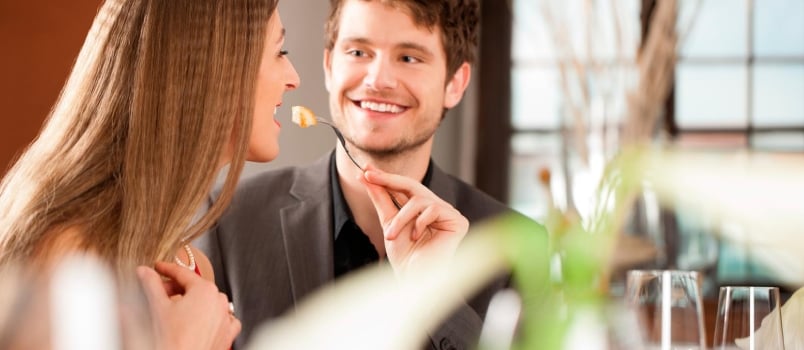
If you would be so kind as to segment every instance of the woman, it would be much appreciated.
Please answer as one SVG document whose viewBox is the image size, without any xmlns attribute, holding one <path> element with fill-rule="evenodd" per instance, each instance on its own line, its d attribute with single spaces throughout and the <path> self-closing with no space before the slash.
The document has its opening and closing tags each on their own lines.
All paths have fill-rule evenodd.
<svg viewBox="0 0 804 350">
<path fill-rule="evenodd" d="M 298 87 L 299 78 L 283 49 L 284 31 L 276 8 L 278 0 L 107 0 L 99 11 L 68 80 L 41 133 L 10 170 L 0 186 L 0 265 L 31 264 L 37 269 L 48 269 L 67 254 L 87 251 L 110 263 L 121 275 L 130 274 L 137 265 L 153 265 L 155 261 L 176 261 L 192 267 L 194 259 L 199 265 L 191 271 L 174 264 L 156 263 L 157 271 L 175 281 L 177 290 L 163 290 L 158 276 L 152 270 L 141 268 L 137 271 L 145 283 L 156 319 L 161 345 L 167 348 L 227 348 L 241 326 L 228 312 L 228 303 L 211 282 L 202 279 L 197 273 L 211 280 L 211 269 L 202 254 L 186 244 L 212 225 L 228 204 L 245 160 L 270 161 L 278 154 L 279 124 L 272 118 L 284 92 Z M 231 164 L 220 197 L 200 219 L 193 218 L 206 199 L 221 167 Z"/>
</svg>

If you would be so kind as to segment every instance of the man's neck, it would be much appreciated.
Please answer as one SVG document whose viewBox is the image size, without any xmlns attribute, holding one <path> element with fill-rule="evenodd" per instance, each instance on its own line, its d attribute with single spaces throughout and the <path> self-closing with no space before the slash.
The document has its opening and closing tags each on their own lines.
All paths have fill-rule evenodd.
<svg viewBox="0 0 804 350">
<path fill-rule="evenodd" d="M 346 203 L 349 207 L 355 222 L 369 238 L 381 257 L 385 257 L 385 250 L 382 229 L 376 210 L 366 192 L 364 186 L 359 179 L 362 175 L 362 171 L 354 165 L 342 148 L 336 147 L 336 164 L 340 183 Z M 352 149 L 349 150 L 361 166 L 370 165 L 383 171 L 408 177 L 413 179 L 420 180 L 425 176 L 430 159 L 432 144 L 432 139 L 430 141 L 414 150 L 391 157 L 386 157 L 379 159 Z"/>
</svg>

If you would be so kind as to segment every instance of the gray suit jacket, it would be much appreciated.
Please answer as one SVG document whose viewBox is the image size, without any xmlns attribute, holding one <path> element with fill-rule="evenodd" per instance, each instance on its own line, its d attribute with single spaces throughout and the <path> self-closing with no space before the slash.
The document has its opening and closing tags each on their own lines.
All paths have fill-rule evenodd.
<svg viewBox="0 0 804 350">
<path fill-rule="evenodd" d="M 294 308 L 309 293 L 333 281 L 334 272 L 333 251 L 334 240 L 329 162 L 329 155 L 310 165 L 269 171 L 243 181 L 230 206 L 215 228 L 200 238 L 195 244 L 209 257 L 215 272 L 216 285 L 232 300 L 243 327 L 235 345 L 240 349 L 260 324 Z M 491 295 L 506 284 L 508 278 L 502 277 L 481 293 L 458 311 L 436 332 L 431 335 L 429 348 L 460 349 L 473 347 L 478 338 L 482 320 Z M 472 223 L 500 213 L 511 211 L 506 206 L 455 178 L 434 167 L 429 188 L 441 198 L 455 206 Z"/>
</svg>

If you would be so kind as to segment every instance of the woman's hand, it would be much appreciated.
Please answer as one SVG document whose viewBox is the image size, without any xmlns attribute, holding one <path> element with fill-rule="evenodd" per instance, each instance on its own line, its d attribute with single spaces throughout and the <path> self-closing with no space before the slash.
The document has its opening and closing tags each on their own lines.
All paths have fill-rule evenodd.
<svg viewBox="0 0 804 350">
<path fill-rule="evenodd" d="M 241 329 L 241 322 L 230 313 L 228 299 L 225 294 L 221 293 L 213 283 L 204 279 L 190 270 L 171 263 L 157 262 L 154 269 L 142 266 L 137 268 L 137 273 L 143 285 L 148 298 L 156 329 L 157 343 L 160 349 L 205 349 L 216 350 L 229 349 L 233 341 Z M 169 278 L 173 283 L 164 283 L 160 275 Z"/>
<path fill-rule="evenodd" d="M 391 265 L 397 273 L 402 273 L 414 265 L 425 264 L 429 261 L 451 258 L 468 230 L 469 224 L 467 219 L 451 205 L 440 198 L 419 182 L 403 176 L 391 174 L 369 167 L 363 176 L 362 180 L 377 211 L 384 232 L 386 252 Z M 402 207 L 398 210 L 390 196 L 394 198 Z"/>
</svg>

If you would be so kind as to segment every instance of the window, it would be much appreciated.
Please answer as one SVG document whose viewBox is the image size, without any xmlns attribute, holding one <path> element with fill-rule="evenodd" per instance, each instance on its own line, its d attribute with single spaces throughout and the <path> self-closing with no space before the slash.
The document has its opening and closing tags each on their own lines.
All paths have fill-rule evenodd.
<svg viewBox="0 0 804 350">
<path fill-rule="evenodd" d="M 701 4 L 694 23 L 681 51 L 675 74 L 675 84 L 667 105 L 666 128 L 670 141 L 691 149 L 732 151 L 744 149 L 780 152 L 804 152 L 804 0 L 704 0 Z M 511 103 L 509 124 L 496 132 L 485 129 L 477 131 L 482 145 L 484 139 L 502 143 L 507 154 L 504 162 L 484 163 L 482 151 L 478 155 L 478 178 L 489 178 L 504 184 L 504 192 L 492 193 L 524 213 L 538 219 L 543 217 L 551 199 L 560 207 L 583 205 L 585 188 L 568 188 L 563 178 L 595 175 L 583 172 L 567 138 L 567 101 L 562 100 L 560 64 L 567 64 L 567 58 L 554 51 L 544 10 L 546 2 L 565 5 L 564 15 L 572 14 L 573 18 L 562 22 L 571 33 L 584 33 L 582 0 L 553 1 L 547 0 L 511 0 L 510 53 L 510 94 L 504 89 L 487 89 L 482 92 Z M 624 46 L 637 47 L 641 36 L 642 18 L 656 0 L 616 0 L 592 2 L 599 18 L 612 18 L 616 12 L 628 35 L 623 40 Z M 632 61 L 635 53 L 611 47 L 612 32 L 596 32 L 598 40 L 591 44 L 584 42 L 583 35 L 571 35 L 568 41 L 578 53 L 593 48 L 588 56 L 621 73 L 626 81 L 632 75 L 629 71 L 615 69 Z M 704 255 L 712 259 L 712 243 L 701 239 L 701 229 L 734 229 L 696 217 L 694 213 L 674 212 L 678 236 L 673 239 L 673 249 L 699 248 L 705 244 Z M 765 272 L 753 264 L 739 248 L 725 244 L 718 247 L 718 279 L 725 280 L 761 281 Z M 590 103 L 590 124 L 615 125 L 601 129 L 616 132 L 622 113 L 622 101 L 604 98 Z M 615 134 L 595 135 L 591 132 L 588 139 L 591 163 L 608 154 Z M 694 12 L 695 0 L 679 0 L 679 21 L 684 24 Z M 593 96 L 608 96 L 605 85 L 590 80 L 586 92 Z M 553 196 L 540 180 L 539 171 L 550 168 Z M 695 256 L 678 252 L 678 264 L 694 264 Z M 484 16 L 484 32 L 499 30 L 496 34 L 506 36 L 505 28 L 489 26 Z M 500 60 L 487 60 L 481 64 L 503 64 Z M 500 153 L 485 154 L 486 159 L 498 158 Z M 499 117 L 482 112 L 481 119 Z M 487 164 L 505 164 L 503 170 Z M 607 8 L 614 3 L 618 9 Z"/>
<path fill-rule="evenodd" d="M 676 74 L 675 115 L 678 143 L 694 147 L 746 148 L 771 151 L 802 152 L 804 148 L 804 2 L 797 0 L 706 0 L 702 4 L 696 23 L 680 56 Z M 689 10 L 682 0 L 682 13 Z M 712 140 L 707 145 L 700 142 L 706 139 Z"/>
<path fill-rule="evenodd" d="M 673 122 L 675 142 L 690 149 L 698 149 L 731 151 L 743 149 L 776 152 L 804 152 L 804 2 L 797 0 L 705 0 L 702 4 L 695 24 L 680 55 L 676 73 Z M 717 261 L 717 280 L 721 283 L 774 283 L 773 277 L 760 265 L 751 259 L 751 248 L 723 240 L 719 245 Z M 703 220 L 694 213 L 678 212 L 680 242 L 701 237 L 697 232 L 701 226 L 686 226 L 685 222 Z M 710 231 L 741 230 L 724 223 L 709 224 Z M 690 11 L 682 0 L 681 12 L 683 17 Z"/>
<path fill-rule="evenodd" d="M 589 127 L 588 144 L 588 161 L 602 163 L 616 148 L 617 134 L 625 109 L 622 89 L 635 74 L 631 70 L 640 38 L 640 0 L 597 1 L 590 4 L 583 0 L 554 1 L 544 0 L 514 0 L 513 5 L 511 75 L 511 122 L 509 175 L 507 196 L 510 206 L 535 218 L 545 217 L 549 195 L 547 184 L 541 182 L 539 174 L 547 168 L 550 172 L 550 185 L 555 205 L 563 209 L 572 206 L 585 212 L 586 199 L 593 194 L 592 181 L 583 181 L 579 178 L 596 176 L 585 168 L 572 138 L 564 137 L 573 131 L 571 126 L 573 101 L 567 101 L 564 89 L 575 96 L 585 93 L 590 97 L 588 113 L 583 113 Z M 569 85 L 562 90 L 562 72 L 560 65 L 571 65 L 580 63 L 589 67 L 596 64 L 590 80 L 578 91 L 578 76 L 568 76 Z M 555 50 L 555 41 L 568 44 L 563 50 Z"/>
</svg>

